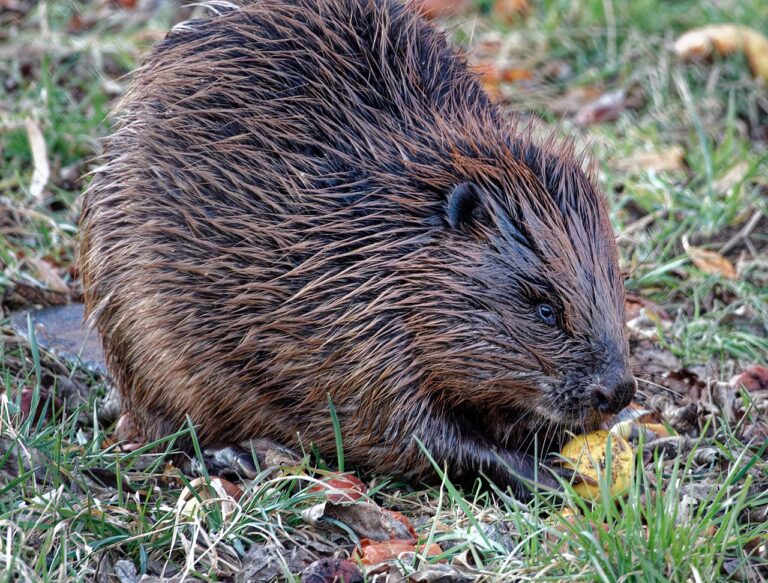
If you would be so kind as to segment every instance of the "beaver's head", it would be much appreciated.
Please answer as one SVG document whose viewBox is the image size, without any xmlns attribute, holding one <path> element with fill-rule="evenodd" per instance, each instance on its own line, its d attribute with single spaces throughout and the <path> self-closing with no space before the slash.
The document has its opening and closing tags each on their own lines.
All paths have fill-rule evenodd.
<svg viewBox="0 0 768 583">
<path fill-rule="evenodd" d="M 538 148 L 526 139 L 484 152 L 472 147 L 465 153 L 452 155 L 452 167 L 446 171 L 455 182 L 442 185 L 448 194 L 443 206 L 443 228 L 438 255 L 440 270 L 434 273 L 435 303 L 424 313 L 415 316 L 422 334 L 430 330 L 429 343 L 435 350 L 431 384 L 450 399 L 481 411 L 513 409 L 527 419 L 526 426 L 552 424 L 580 430 L 595 426 L 605 415 L 615 413 L 630 403 L 636 387 L 630 368 L 624 321 L 624 289 L 618 264 L 616 247 L 604 199 L 570 148 L 550 144 Z"/>
</svg>

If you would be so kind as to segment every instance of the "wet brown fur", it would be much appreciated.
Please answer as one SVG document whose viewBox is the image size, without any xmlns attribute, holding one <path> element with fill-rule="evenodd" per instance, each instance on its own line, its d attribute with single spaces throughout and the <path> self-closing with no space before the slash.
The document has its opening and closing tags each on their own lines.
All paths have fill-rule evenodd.
<svg viewBox="0 0 768 583">
<path fill-rule="evenodd" d="M 221 14 L 180 26 L 155 48 L 119 109 L 119 129 L 108 141 L 104 163 L 84 199 L 80 264 L 88 311 L 103 338 L 109 369 L 127 409 L 150 440 L 175 432 L 191 417 L 203 446 L 226 445 L 262 436 L 293 444 L 298 437 L 330 455 L 336 450 L 327 399 L 329 392 L 341 421 L 346 459 L 354 465 L 415 480 L 433 473 L 414 436 L 459 478 L 484 472 L 521 490 L 503 466 L 530 474 L 534 436 L 543 447 L 566 429 L 594 425 L 593 390 L 628 371 L 623 322 L 623 288 L 604 200 L 570 146 L 548 141 L 538 147 L 491 103 L 462 59 L 441 34 L 394 0 L 263 0 L 235 8 L 216 2 Z M 448 197 L 458 183 L 476 184 L 482 197 L 463 223 L 451 226 L 445 216 Z M 547 326 L 536 317 L 535 306 L 544 300 L 558 309 L 558 326 Z"/>
</svg>

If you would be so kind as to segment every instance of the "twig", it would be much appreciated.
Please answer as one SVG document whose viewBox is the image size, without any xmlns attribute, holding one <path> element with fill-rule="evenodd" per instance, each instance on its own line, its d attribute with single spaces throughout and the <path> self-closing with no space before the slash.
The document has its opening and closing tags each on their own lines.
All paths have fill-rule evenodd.
<svg viewBox="0 0 768 583">
<path fill-rule="evenodd" d="M 751 233 L 759 222 L 763 215 L 762 209 L 757 209 L 750 218 L 746 225 L 720 248 L 719 253 L 722 255 L 726 253 L 737 245 L 741 241 L 747 238 Z"/>
<path fill-rule="evenodd" d="M 617 240 L 617 242 L 629 241 L 629 236 L 644 229 L 651 224 L 665 215 L 669 211 L 666 209 L 659 209 L 647 215 L 646 215 L 632 223 L 623 229 Z"/>
</svg>

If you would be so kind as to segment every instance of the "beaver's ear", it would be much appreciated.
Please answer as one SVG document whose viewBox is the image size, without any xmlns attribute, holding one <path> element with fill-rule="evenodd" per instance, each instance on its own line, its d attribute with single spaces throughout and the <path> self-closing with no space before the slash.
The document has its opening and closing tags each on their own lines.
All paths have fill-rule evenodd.
<svg viewBox="0 0 768 583">
<path fill-rule="evenodd" d="M 447 200 L 446 213 L 446 219 L 449 225 L 454 229 L 462 227 L 470 227 L 474 224 L 481 223 L 487 223 L 489 219 L 486 205 L 485 194 L 478 185 L 471 182 L 464 182 L 455 186 L 450 193 Z"/>
</svg>

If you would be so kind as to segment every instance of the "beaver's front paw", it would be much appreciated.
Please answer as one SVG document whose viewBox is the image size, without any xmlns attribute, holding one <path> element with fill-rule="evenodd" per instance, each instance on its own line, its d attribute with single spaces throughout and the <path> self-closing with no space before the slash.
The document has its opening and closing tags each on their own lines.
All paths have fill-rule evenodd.
<svg viewBox="0 0 768 583">
<path fill-rule="evenodd" d="M 246 479 L 254 479 L 257 475 L 259 470 L 252 454 L 237 445 L 231 445 L 215 448 L 205 448 L 202 452 L 202 462 L 196 458 L 191 459 L 184 471 L 191 475 L 200 476 L 206 474 L 213 475 L 236 481 Z"/>
<path fill-rule="evenodd" d="M 214 475 L 234 480 L 255 479 L 259 472 L 268 469 L 284 466 L 294 466 L 301 462 L 301 457 L 291 449 L 277 442 L 266 439 L 255 439 L 235 444 L 214 448 L 205 448 L 202 453 L 202 466 L 197 459 L 190 460 L 187 472 L 193 475 L 203 475 L 203 465 L 210 475 Z"/>
<path fill-rule="evenodd" d="M 530 455 L 513 452 L 502 452 L 497 454 L 499 465 L 495 471 L 486 476 L 500 487 L 508 486 L 516 498 L 524 502 L 530 501 L 534 492 L 562 492 L 564 483 L 576 484 L 583 481 L 584 477 L 570 469 L 559 464 L 557 458 L 549 458 L 545 461 L 539 460 Z"/>
</svg>

